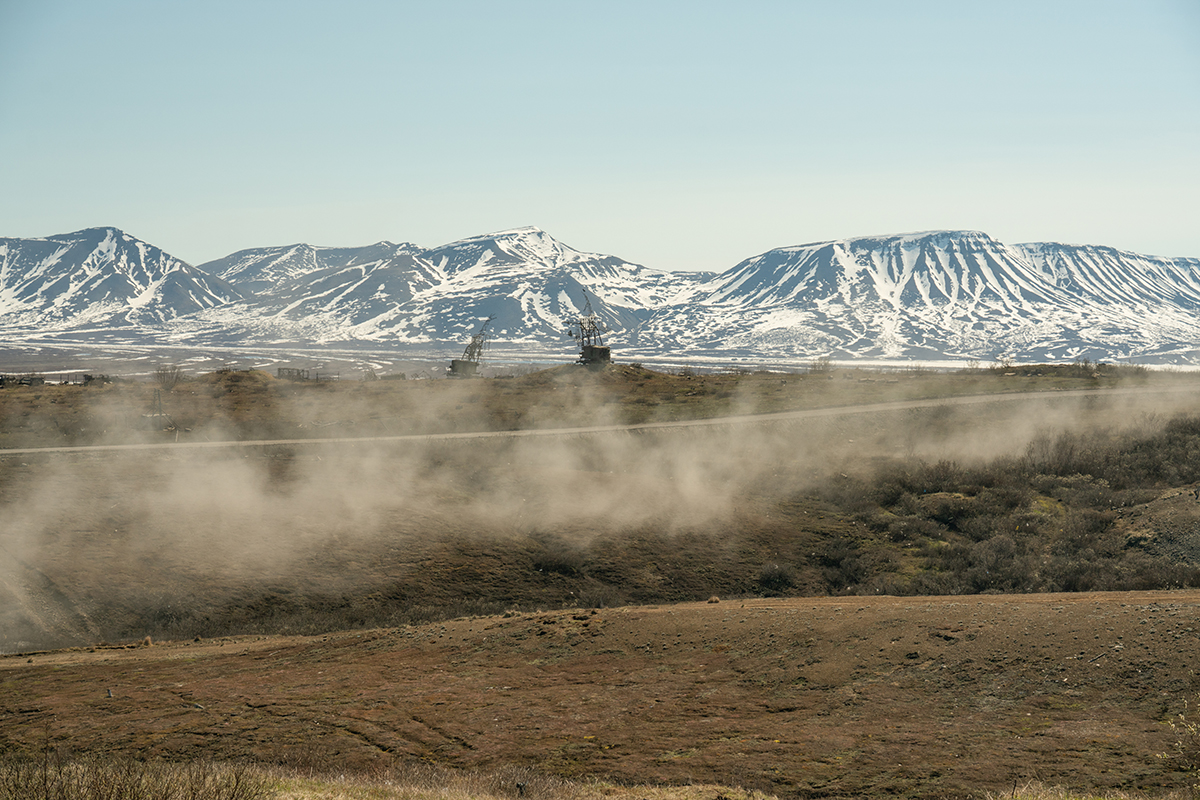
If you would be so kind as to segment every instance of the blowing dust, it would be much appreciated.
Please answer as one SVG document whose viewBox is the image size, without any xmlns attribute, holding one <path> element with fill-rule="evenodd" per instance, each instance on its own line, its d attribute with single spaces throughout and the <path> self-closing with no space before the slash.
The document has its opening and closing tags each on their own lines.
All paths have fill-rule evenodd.
<svg viewBox="0 0 1200 800">
<path fill-rule="evenodd" d="M 866 473 L 881 459 L 910 458 L 972 462 L 1022 454 L 1037 440 L 1066 431 L 1137 428 L 1150 432 L 1190 405 L 1180 392 L 1074 397 L 994 398 L 881 409 L 825 411 L 779 419 L 551 433 L 564 417 L 548 406 L 523 421 L 535 434 L 465 435 L 463 422 L 441 424 L 455 435 L 240 447 L 8 456 L 1 460 L 4 524 L 0 537 L 0 651 L 95 643 L 104 639 L 199 630 L 210 614 L 213 632 L 241 632 L 271 615 L 270 602 L 295 611 L 297 597 L 341 598 L 382 593 L 403 583 L 405 596 L 380 597 L 378 603 L 436 605 L 437 581 L 415 582 L 420 575 L 445 575 L 438 548 L 447 541 L 476 553 L 469 569 L 507 569 L 509 554 L 548 538 L 578 548 L 604 536 L 679 536 L 681 548 L 696 531 L 720 537 L 748 513 L 797 494 L 837 473 Z M 447 385 L 435 402 L 415 410 L 412 420 L 382 430 L 401 437 L 408 426 L 438 429 L 447 409 L 472 402 Z M 617 423 L 608 406 L 598 402 L 584 414 L 596 428 Z M 344 408 L 348 417 L 371 418 L 371 408 Z M 567 563 L 535 568 L 540 575 L 572 569 Z M 582 394 L 563 404 L 575 410 L 588 401 Z M 481 575 L 478 581 L 503 582 L 505 576 Z M 412 587 L 425 585 L 431 596 L 421 597 Z"/>
</svg>

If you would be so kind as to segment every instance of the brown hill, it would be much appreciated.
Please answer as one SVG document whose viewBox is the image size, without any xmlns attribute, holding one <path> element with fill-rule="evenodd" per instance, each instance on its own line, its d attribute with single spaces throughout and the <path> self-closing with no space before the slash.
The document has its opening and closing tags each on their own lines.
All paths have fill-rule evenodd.
<svg viewBox="0 0 1200 800">
<path fill-rule="evenodd" d="M 1093 790 L 1180 788 L 1187 778 L 1165 754 L 1175 741 L 1168 723 L 1200 689 L 1200 591 L 1013 596 L 766 599 L 461 618 L 444 623 L 308 637 L 256 637 L 49 652 L 0 658 L 0 749 L 28 751 L 52 748 L 180 759 L 204 756 L 356 770 L 412 758 L 458 767 L 526 766 L 561 776 L 599 775 L 634 783 L 706 782 L 756 788 L 789 797 L 913 796 L 944 797 L 1007 791 L 1032 780 Z"/>
</svg>

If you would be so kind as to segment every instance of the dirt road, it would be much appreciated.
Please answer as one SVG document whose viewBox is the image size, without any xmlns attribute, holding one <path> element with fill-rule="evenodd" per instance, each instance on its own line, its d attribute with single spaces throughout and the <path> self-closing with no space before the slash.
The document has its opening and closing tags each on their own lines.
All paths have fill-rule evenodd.
<svg viewBox="0 0 1200 800">
<path fill-rule="evenodd" d="M 1155 387 L 1151 388 L 1116 388 L 957 396 L 828 407 L 759 414 L 621 425 L 543 428 L 386 436 L 214 441 L 174 441 L 169 442 L 26 448 L 0 448 L 0 456 L 59 453 L 63 454 L 159 450 L 218 449 L 334 445 L 419 443 L 471 439 L 508 439 L 557 437 L 688 428 L 765 424 L 882 413 L 934 407 L 980 406 L 989 404 L 1042 403 L 1081 398 L 1107 401 L 1120 399 L 1160 397 L 1175 399 L 1180 409 L 1193 407 L 1194 391 L 1192 387 Z"/>
</svg>

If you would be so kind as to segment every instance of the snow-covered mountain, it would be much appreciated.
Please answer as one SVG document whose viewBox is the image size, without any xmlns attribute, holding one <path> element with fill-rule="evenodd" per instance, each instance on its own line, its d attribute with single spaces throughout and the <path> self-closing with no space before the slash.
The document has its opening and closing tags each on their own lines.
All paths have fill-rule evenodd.
<svg viewBox="0 0 1200 800">
<path fill-rule="evenodd" d="M 418 296 L 445 282 L 445 275 L 431 265 L 417 245 L 382 242 L 363 247 L 347 248 L 315 247 L 307 244 L 243 250 L 199 267 L 243 288 L 249 294 L 243 301 L 209 311 L 196 317 L 219 330 L 236 331 L 243 337 L 324 341 L 343 339 L 370 339 L 407 323 L 409 304 Z"/>
<path fill-rule="evenodd" d="M 430 336 L 445 336 L 476 325 L 479 318 L 495 316 L 492 327 L 498 337 L 514 341 L 563 341 L 565 328 L 589 303 L 615 341 L 628 341 L 657 308 L 710 276 L 703 273 L 674 273 L 651 270 L 616 257 L 578 251 L 558 242 L 538 228 L 523 228 L 471 238 L 429 250 L 424 255 L 448 276 L 445 283 L 414 303 L 420 319 L 425 320 Z"/>
<path fill-rule="evenodd" d="M 477 236 L 430 249 L 386 242 L 355 248 L 330 248 L 301 244 L 241 251 L 194 268 L 115 229 L 106 227 L 38 240 L 0 239 L 0 330 L 11 339 L 54 331 L 123 328 L 129 336 L 177 344 L 378 346 L 439 355 L 456 352 L 490 315 L 493 347 L 513 356 L 573 352 L 564 328 L 588 304 L 601 317 L 617 358 L 740 359 L 792 363 L 818 356 L 904 360 L 1012 358 L 1019 361 L 1136 359 L 1148 363 L 1200 363 L 1200 259 L 1145 256 L 1100 246 L 1045 243 L 1007 245 L 977 231 L 943 231 L 855 238 L 778 248 L 749 258 L 720 274 L 661 272 L 611 256 L 574 250 L 534 227 Z"/>
<path fill-rule="evenodd" d="M 1008 246 L 976 231 L 937 231 L 899 235 L 866 237 L 781 248 L 748 259 L 703 285 L 686 308 L 662 307 L 646 327 L 659 340 L 705 352 L 728 350 L 784 356 L 820 353 L 839 358 L 920 359 L 1009 357 L 1021 360 L 1105 359 L 1194 360 L 1200 329 L 1194 313 L 1200 260 L 1145 257 L 1108 248 L 1041 243 Z"/>
<path fill-rule="evenodd" d="M 32 328 L 38 330 L 103 326 L 156 325 L 180 316 L 240 299 L 241 293 L 225 281 L 196 269 L 153 246 L 108 226 L 37 239 L 0 238 L 0 328 Z"/>
<path fill-rule="evenodd" d="M 613 336 L 622 337 L 637 329 L 657 307 L 676 296 L 682 288 L 702 282 L 708 274 L 659 272 L 609 256 L 576 251 L 532 226 L 474 237 L 426 250 L 410 244 L 395 245 L 385 242 L 362 248 L 326 248 L 298 245 L 241 251 L 200 267 L 255 293 L 252 298 L 196 316 L 199 321 L 240 329 L 245 336 L 271 329 L 291 337 L 327 342 L 347 339 L 423 345 L 463 341 L 491 315 L 493 336 L 511 343 L 563 343 L 565 326 L 590 302 Z"/>
<path fill-rule="evenodd" d="M 802 356 L 809 353 L 880 358 L 929 358 L 980 352 L 999 327 L 1013 333 L 1037 321 L 1039 309 L 1061 303 L 1065 298 L 1046 282 L 1018 252 L 982 233 L 971 231 L 937 231 L 925 233 L 856 238 L 781 248 L 749 258 L 700 287 L 688 313 L 676 306 L 661 309 L 647 328 L 658 338 L 709 351 L 727 348 Z"/>
<path fill-rule="evenodd" d="M 218 276 L 252 294 L 291 293 L 318 274 L 323 277 L 342 274 L 346 285 L 353 286 L 362 282 L 362 277 L 382 270 L 398 276 L 415 267 L 417 283 L 430 284 L 439 282 L 445 277 L 440 273 L 429 273 L 424 264 L 414 265 L 414 257 L 420 254 L 421 248 L 410 243 L 396 244 L 385 241 L 363 247 L 353 248 L 316 247 L 306 244 L 245 250 L 199 265 L 202 271 Z"/>
<path fill-rule="evenodd" d="M 1101 246 L 1036 243 L 1017 245 L 1017 249 L 1044 279 L 1081 300 L 1092 302 L 1131 306 L 1147 305 L 1157 308 L 1167 306 L 1194 309 L 1200 307 L 1200 258 L 1164 258 L 1142 255 Z"/>
</svg>

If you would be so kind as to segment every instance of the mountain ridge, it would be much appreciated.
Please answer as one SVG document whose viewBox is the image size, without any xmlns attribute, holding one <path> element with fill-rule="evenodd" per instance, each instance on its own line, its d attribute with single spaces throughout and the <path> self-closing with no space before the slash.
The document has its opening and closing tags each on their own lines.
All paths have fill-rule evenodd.
<svg viewBox="0 0 1200 800">
<path fill-rule="evenodd" d="M 102 227 L 37 239 L 0 239 L 0 331 L 17 338 L 110 327 L 144 338 L 207 343 L 371 344 L 414 349 L 444 347 L 466 340 L 489 315 L 494 347 L 511 350 L 569 350 L 565 325 L 589 305 L 601 320 L 615 349 L 634 358 L 673 355 L 703 359 L 757 358 L 767 362 L 821 357 L 907 360 L 1010 358 L 1026 360 L 1098 359 L 1199 364 L 1200 259 L 1147 256 L 1106 246 L 1040 242 L 1008 245 L 981 231 L 949 229 L 835 239 L 770 249 L 719 272 L 669 272 L 570 247 L 532 225 L 474 236 L 431 248 L 385 241 L 359 247 L 321 247 L 305 243 L 244 249 L 194 267 L 113 227 Z"/>
</svg>

